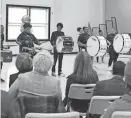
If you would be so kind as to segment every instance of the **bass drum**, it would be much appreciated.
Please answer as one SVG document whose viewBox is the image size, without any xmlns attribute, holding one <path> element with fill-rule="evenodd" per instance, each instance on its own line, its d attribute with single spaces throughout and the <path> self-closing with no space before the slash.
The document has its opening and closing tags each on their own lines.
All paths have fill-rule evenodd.
<svg viewBox="0 0 131 118">
<path fill-rule="evenodd" d="M 114 50 L 118 53 L 124 53 L 122 54 L 127 53 L 128 53 L 131 47 L 131 38 L 129 34 L 117 34 L 114 39 L 113 44 Z"/>
<path fill-rule="evenodd" d="M 72 38 L 72 37 L 63 36 L 59 36 L 56 41 L 56 48 L 59 53 L 71 53 L 73 50 L 74 46 L 74 42 Z"/>
<path fill-rule="evenodd" d="M 102 36 L 92 36 L 88 39 L 87 44 L 87 50 L 90 56 L 96 56 L 100 57 L 105 55 L 107 51 L 107 43 L 106 39 Z"/>
</svg>

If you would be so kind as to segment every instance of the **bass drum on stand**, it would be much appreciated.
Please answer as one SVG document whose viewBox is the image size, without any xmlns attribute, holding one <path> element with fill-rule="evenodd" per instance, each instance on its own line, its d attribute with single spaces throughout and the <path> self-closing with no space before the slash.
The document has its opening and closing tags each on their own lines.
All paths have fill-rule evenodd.
<svg viewBox="0 0 131 118">
<path fill-rule="evenodd" d="M 56 41 L 56 48 L 59 53 L 71 53 L 73 50 L 74 46 L 74 42 L 72 38 L 72 37 L 63 36 L 59 36 Z"/>
<path fill-rule="evenodd" d="M 87 50 L 90 56 L 96 56 L 100 57 L 105 55 L 107 51 L 107 43 L 106 39 L 102 36 L 92 36 L 88 39 L 87 44 Z"/>
<path fill-rule="evenodd" d="M 131 38 L 129 34 L 117 34 L 114 39 L 113 44 L 114 50 L 118 53 L 122 53 L 123 54 L 128 53 L 131 47 Z"/>
</svg>

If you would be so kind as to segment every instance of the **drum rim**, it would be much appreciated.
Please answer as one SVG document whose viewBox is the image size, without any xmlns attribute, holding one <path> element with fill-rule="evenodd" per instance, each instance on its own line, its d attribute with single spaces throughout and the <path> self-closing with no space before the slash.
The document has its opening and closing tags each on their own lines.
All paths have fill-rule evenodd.
<svg viewBox="0 0 131 118">
<path fill-rule="evenodd" d="M 114 49 L 116 53 L 121 53 L 124 47 L 124 38 L 123 34 L 118 34 L 114 37 L 115 40 L 115 38 L 117 35 L 121 35 L 123 40 L 123 45 L 121 50 L 119 51 L 121 52 L 118 52 Z M 115 47 L 114 44 L 114 40 L 113 42 L 113 49 Z"/>
<path fill-rule="evenodd" d="M 95 37 L 97 38 L 99 43 L 99 47 L 98 51 L 95 56 L 97 56 L 100 50 L 100 42 L 98 36 Z"/>
</svg>

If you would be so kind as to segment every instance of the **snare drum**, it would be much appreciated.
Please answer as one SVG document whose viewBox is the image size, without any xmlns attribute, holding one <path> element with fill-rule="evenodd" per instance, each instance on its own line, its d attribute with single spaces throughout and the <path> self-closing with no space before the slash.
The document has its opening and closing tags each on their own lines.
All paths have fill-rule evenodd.
<svg viewBox="0 0 131 118">
<path fill-rule="evenodd" d="M 74 46 L 74 42 L 72 38 L 72 37 L 63 36 L 59 36 L 56 41 L 56 48 L 59 53 L 69 53 L 73 51 Z"/>
<path fill-rule="evenodd" d="M 90 56 L 96 56 L 100 57 L 105 55 L 107 51 L 107 43 L 106 39 L 102 36 L 92 36 L 88 39 L 87 44 L 87 50 Z"/>
<path fill-rule="evenodd" d="M 131 39 L 130 35 L 126 34 L 117 34 L 114 39 L 113 44 L 114 50 L 118 53 L 128 53 L 131 47 Z"/>
</svg>

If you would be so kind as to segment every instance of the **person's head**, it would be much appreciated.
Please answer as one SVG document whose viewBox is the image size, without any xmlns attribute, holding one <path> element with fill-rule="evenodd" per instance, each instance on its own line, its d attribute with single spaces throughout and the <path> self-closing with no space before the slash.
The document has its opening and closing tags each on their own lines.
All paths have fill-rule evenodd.
<svg viewBox="0 0 131 118">
<path fill-rule="evenodd" d="M 114 29 L 112 29 L 112 33 L 115 34 L 116 34 L 116 30 Z"/>
<path fill-rule="evenodd" d="M 93 71 L 92 61 L 90 55 L 89 56 L 88 52 L 82 52 L 84 51 L 80 52 L 79 52 L 75 59 L 74 68 L 73 74 L 70 76 L 75 76 L 76 81 L 82 82 L 82 83 L 86 82 L 90 83 L 93 82 L 96 76 L 95 74 L 94 76 L 94 69 Z"/>
<path fill-rule="evenodd" d="M 117 75 L 124 76 L 125 64 L 124 62 L 120 61 L 116 61 L 113 65 L 113 73 L 112 71 L 113 75 Z"/>
<path fill-rule="evenodd" d="M 85 34 L 88 34 L 88 27 L 84 26 L 86 27 L 83 27 L 83 30 Z"/>
<path fill-rule="evenodd" d="M 36 54 L 33 60 L 33 67 L 36 72 L 41 73 L 48 73 L 48 72 L 51 68 L 53 65 L 53 58 L 49 52 L 45 50 L 42 51 Z"/>
<path fill-rule="evenodd" d="M 19 71 L 20 72 L 27 72 L 32 70 L 33 68 L 32 60 L 29 54 L 27 53 L 20 53 L 17 57 L 16 61 L 15 65 L 16 63 L 16 67 Z"/>
<path fill-rule="evenodd" d="M 31 31 L 32 25 L 29 23 L 25 23 L 23 26 L 25 32 L 31 33 Z"/>
<path fill-rule="evenodd" d="M 80 27 L 78 27 L 77 29 L 77 33 L 78 32 L 82 34 L 83 33 L 83 29 Z"/>
<path fill-rule="evenodd" d="M 131 60 L 126 64 L 124 76 L 127 87 L 131 93 Z"/>
<path fill-rule="evenodd" d="M 5 32 L 4 31 L 4 27 L 5 26 L 1 25 L 1 33 Z"/>
<path fill-rule="evenodd" d="M 61 31 L 63 27 L 63 24 L 62 23 L 58 23 L 57 26 L 57 31 Z"/>
<path fill-rule="evenodd" d="M 24 23 L 30 23 L 31 21 L 30 17 L 28 15 L 24 15 L 26 16 L 23 16 L 21 20 L 23 24 Z"/>
</svg>

